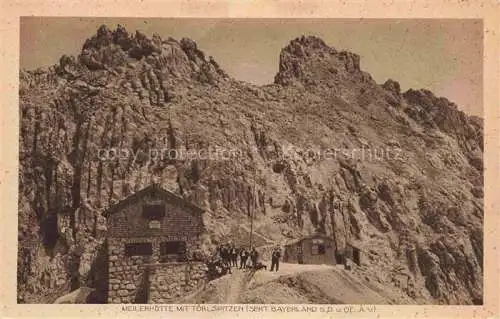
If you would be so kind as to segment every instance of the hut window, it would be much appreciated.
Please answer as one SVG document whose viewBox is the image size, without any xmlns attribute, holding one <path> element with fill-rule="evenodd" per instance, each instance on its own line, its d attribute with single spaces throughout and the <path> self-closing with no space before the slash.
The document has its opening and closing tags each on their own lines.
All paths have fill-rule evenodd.
<svg viewBox="0 0 500 319">
<path fill-rule="evenodd" d="M 125 252 L 126 256 L 148 256 L 152 255 L 152 244 L 150 243 L 132 243 L 128 244 L 125 244 Z"/>
<path fill-rule="evenodd" d="M 162 262 L 171 261 L 184 261 L 186 253 L 186 243 L 183 241 L 170 241 L 166 242 L 160 243 L 160 258 Z"/>
<path fill-rule="evenodd" d="M 312 243 L 312 247 L 311 251 L 313 255 L 323 255 L 326 253 L 325 244 L 323 240 L 321 239 L 313 239 Z"/>
<path fill-rule="evenodd" d="M 143 207 L 143 215 L 145 218 L 152 219 L 159 219 L 165 216 L 165 204 L 161 201 L 152 201 L 145 203 Z"/>
</svg>

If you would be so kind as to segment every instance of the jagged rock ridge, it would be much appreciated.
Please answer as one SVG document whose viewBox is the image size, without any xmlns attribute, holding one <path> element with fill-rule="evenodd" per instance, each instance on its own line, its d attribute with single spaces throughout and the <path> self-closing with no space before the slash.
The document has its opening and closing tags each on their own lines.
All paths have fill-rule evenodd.
<svg viewBox="0 0 500 319">
<path fill-rule="evenodd" d="M 390 286 L 398 276 L 408 276 L 411 288 L 400 291 L 415 302 L 459 304 L 479 303 L 482 299 L 483 217 L 483 125 L 480 119 L 467 116 L 452 103 L 425 90 L 401 91 L 398 83 L 392 79 L 379 86 L 361 67 L 359 55 L 331 48 L 317 37 L 299 37 L 281 51 L 279 69 L 273 84 L 259 87 L 230 78 L 211 57 L 207 58 L 191 39 L 163 39 L 155 34 L 151 39 L 137 31 L 133 36 L 120 26 L 114 31 L 103 26 L 86 42 L 77 58 L 63 55 L 58 64 L 46 70 L 20 72 L 19 272 L 20 300 L 34 302 L 37 295 L 55 296 L 82 285 L 99 288 L 99 250 L 105 238 L 105 220 L 102 214 L 107 207 L 157 179 L 162 185 L 207 209 L 206 220 L 213 243 L 234 233 L 234 229 L 249 222 L 247 217 L 256 209 L 255 230 L 265 238 L 278 242 L 317 231 L 332 235 L 340 247 L 350 240 L 360 243 L 364 252 L 364 263 L 356 271 L 360 278 Z M 165 148 L 177 150 L 196 149 L 238 150 L 232 160 L 178 159 L 152 157 L 151 152 Z M 318 156 L 318 151 L 358 149 L 357 156 L 339 151 L 335 157 Z M 127 150 L 129 156 L 110 156 L 109 149 Z M 365 160 L 360 159 L 361 149 L 366 149 Z"/>
</svg>

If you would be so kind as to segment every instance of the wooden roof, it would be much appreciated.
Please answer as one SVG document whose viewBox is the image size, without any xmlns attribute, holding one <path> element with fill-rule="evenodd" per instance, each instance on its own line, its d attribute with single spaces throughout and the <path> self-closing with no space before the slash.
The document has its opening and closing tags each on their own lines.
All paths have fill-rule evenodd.
<svg viewBox="0 0 500 319">
<path fill-rule="evenodd" d="M 142 197 L 152 192 L 159 192 L 163 197 L 167 198 L 169 202 L 176 204 L 179 206 L 186 207 L 191 210 L 198 213 L 203 213 L 204 209 L 200 208 L 200 207 L 189 202 L 185 199 L 167 190 L 156 184 L 152 184 L 132 194 L 124 199 L 113 205 L 106 210 L 103 215 L 107 217 L 129 205 L 134 203 Z"/>
<path fill-rule="evenodd" d="M 303 240 L 319 238 L 331 240 L 333 241 L 333 238 L 325 234 L 321 234 L 315 233 L 317 234 L 314 234 L 302 237 L 297 239 L 293 239 L 287 242 L 286 242 L 284 246 L 290 246 L 298 243 L 303 241 Z"/>
</svg>

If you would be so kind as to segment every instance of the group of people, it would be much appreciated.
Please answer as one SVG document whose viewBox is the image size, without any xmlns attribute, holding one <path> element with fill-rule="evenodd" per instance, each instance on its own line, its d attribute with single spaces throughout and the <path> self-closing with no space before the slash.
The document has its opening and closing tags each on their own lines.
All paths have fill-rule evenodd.
<svg viewBox="0 0 500 319">
<path fill-rule="evenodd" d="M 238 260 L 239 262 L 239 269 L 252 269 L 256 270 L 265 269 L 267 270 L 267 266 L 259 261 L 259 254 L 254 247 L 249 250 L 244 247 L 238 248 L 233 244 L 228 244 L 224 245 L 220 245 L 218 248 L 218 253 L 221 259 L 223 264 L 226 265 L 229 269 L 232 267 L 238 267 Z M 281 256 L 281 249 L 276 246 L 272 252 L 271 259 L 271 267 L 270 271 L 279 271 L 279 263 Z"/>
<path fill-rule="evenodd" d="M 238 260 L 239 262 L 239 269 L 259 269 L 259 260 L 258 262 L 259 254 L 255 248 L 255 247 L 249 250 L 245 247 L 237 248 L 234 244 L 230 245 L 226 244 L 227 245 L 220 245 L 217 250 L 220 257 L 223 263 L 228 267 L 238 267 Z"/>
<path fill-rule="evenodd" d="M 254 247 L 250 249 L 243 247 L 238 248 L 233 244 L 223 244 L 218 246 L 216 251 L 211 260 L 207 262 L 209 275 L 210 279 L 214 279 L 224 275 L 232 273 L 231 269 L 234 267 L 245 270 L 260 270 L 264 269 L 267 270 L 267 266 L 259 261 L 259 253 Z M 271 267 L 270 271 L 279 271 L 279 263 L 281 256 L 281 250 L 279 247 L 275 247 L 271 255 Z"/>
</svg>

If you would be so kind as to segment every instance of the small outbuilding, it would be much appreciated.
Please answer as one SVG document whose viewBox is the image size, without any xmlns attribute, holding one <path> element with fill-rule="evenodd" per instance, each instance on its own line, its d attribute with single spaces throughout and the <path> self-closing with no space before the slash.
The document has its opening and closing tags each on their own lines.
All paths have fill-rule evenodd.
<svg viewBox="0 0 500 319">
<path fill-rule="evenodd" d="M 335 252 L 336 250 L 335 243 L 331 237 L 319 234 L 309 236 L 291 241 L 285 244 L 284 249 L 283 261 L 288 263 L 309 264 L 327 264 L 332 265 L 336 264 Z"/>
</svg>

